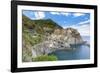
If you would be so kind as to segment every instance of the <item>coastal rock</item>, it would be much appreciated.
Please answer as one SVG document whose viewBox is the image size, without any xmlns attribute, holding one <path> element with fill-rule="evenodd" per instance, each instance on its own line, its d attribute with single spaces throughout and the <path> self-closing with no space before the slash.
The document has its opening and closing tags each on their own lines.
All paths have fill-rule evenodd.
<svg viewBox="0 0 100 73">
<path fill-rule="evenodd" d="M 60 39 L 69 43 L 70 44 L 81 44 L 85 42 L 83 41 L 81 35 L 80 34 L 76 29 L 72 28 L 66 28 L 68 29 L 63 29 L 59 30 L 61 29 L 56 29 L 51 37 L 55 39 Z"/>
</svg>

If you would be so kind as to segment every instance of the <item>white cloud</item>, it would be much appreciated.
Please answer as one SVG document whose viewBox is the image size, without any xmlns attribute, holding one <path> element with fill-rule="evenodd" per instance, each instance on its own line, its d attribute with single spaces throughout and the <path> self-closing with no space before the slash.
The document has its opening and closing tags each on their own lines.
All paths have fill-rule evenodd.
<svg viewBox="0 0 100 73">
<path fill-rule="evenodd" d="M 35 18 L 36 19 L 43 19 L 45 17 L 45 13 L 43 12 L 34 12 Z"/>
<path fill-rule="evenodd" d="M 77 17 L 85 15 L 85 13 L 75 13 L 73 14 L 76 18 Z"/>
<path fill-rule="evenodd" d="M 58 12 L 50 12 L 51 14 L 56 15 L 60 15 L 60 13 Z"/>
<path fill-rule="evenodd" d="M 90 22 L 90 20 L 88 20 L 84 21 L 77 24 L 85 24 Z"/>
<path fill-rule="evenodd" d="M 62 12 L 61 14 L 67 16 L 71 14 L 69 13 Z"/>
<path fill-rule="evenodd" d="M 56 15 L 63 15 L 68 16 L 72 14 L 72 13 L 68 12 L 50 12 L 51 14 Z M 77 17 L 85 15 L 85 13 L 73 13 L 73 15 L 75 17 Z"/>
<path fill-rule="evenodd" d="M 51 14 L 56 15 L 63 15 L 67 16 L 71 14 L 67 12 L 50 12 Z"/>
</svg>

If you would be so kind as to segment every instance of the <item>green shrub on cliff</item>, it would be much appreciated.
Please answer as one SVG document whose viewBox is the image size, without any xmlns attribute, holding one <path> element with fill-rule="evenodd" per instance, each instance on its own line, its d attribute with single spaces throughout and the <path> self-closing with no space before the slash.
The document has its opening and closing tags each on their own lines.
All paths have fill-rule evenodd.
<svg viewBox="0 0 100 73">
<path fill-rule="evenodd" d="M 39 56 L 35 58 L 33 58 L 33 61 L 56 61 L 57 59 L 58 58 L 54 55 L 42 55 L 40 56 Z"/>
</svg>

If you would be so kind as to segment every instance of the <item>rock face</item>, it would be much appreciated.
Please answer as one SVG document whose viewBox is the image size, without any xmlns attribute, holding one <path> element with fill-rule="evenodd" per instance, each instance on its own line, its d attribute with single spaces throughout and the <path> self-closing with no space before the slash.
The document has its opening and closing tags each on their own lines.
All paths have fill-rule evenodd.
<svg viewBox="0 0 100 73">
<path fill-rule="evenodd" d="M 48 54 L 56 50 L 66 49 L 67 50 L 72 50 L 71 46 L 70 45 L 78 44 L 82 44 L 83 42 L 82 38 L 81 37 L 79 32 L 75 29 L 71 28 L 66 28 L 68 29 L 57 29 L 54 31 L 55 32 L 50 35 L 48 37 L 47 35 L 44 41 L 32 47 L 32 51 L 33 57 L 36 57 L 41 55 Z"/>
<path fill-rule="evenodd" d="M 82 44 L 83 42 L 82 38 L 80 34 L 76 29 L 72 28 L 69 28 L 60 30 L 59 29 L 55 30 L 53 35 L 52 36 L 53 39 L 57 39 L 57 40 L 61 39 L 61 40 L 65 41 L 70 44 Z"/>
<path fill-rule="evenodd" d="M 67 37 L 67 42 L 70 44 L 82 44 L 83 42 L 82 38 L 79 32 L 75 29 L 71 28 L 68 28 L 64 31 L 66 31 L 66 35 L 68 38 Z"/>
</svg>

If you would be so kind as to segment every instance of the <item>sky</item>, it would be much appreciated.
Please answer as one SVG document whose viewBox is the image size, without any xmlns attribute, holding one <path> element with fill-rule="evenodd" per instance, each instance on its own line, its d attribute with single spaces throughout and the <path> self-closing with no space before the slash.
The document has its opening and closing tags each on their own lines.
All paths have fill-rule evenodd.
<svg viewBox="0 0 100 73">
<path fill-rule="evenodd" d="M 27 10 L 23 10 L 22 13 L 23 14 L 29 18 L 33 20 L 44 19 L 51 19 L 59 25 L 63 27 L 64 29 L 70 27 L 77 29 L 80 33 L 81 35 L 85 36 L 89 36 L 90 34 L 90 13 L 86 13 L 74 12 L 58 12 L 44 11 L 37 11 Z"/>
</svg>

